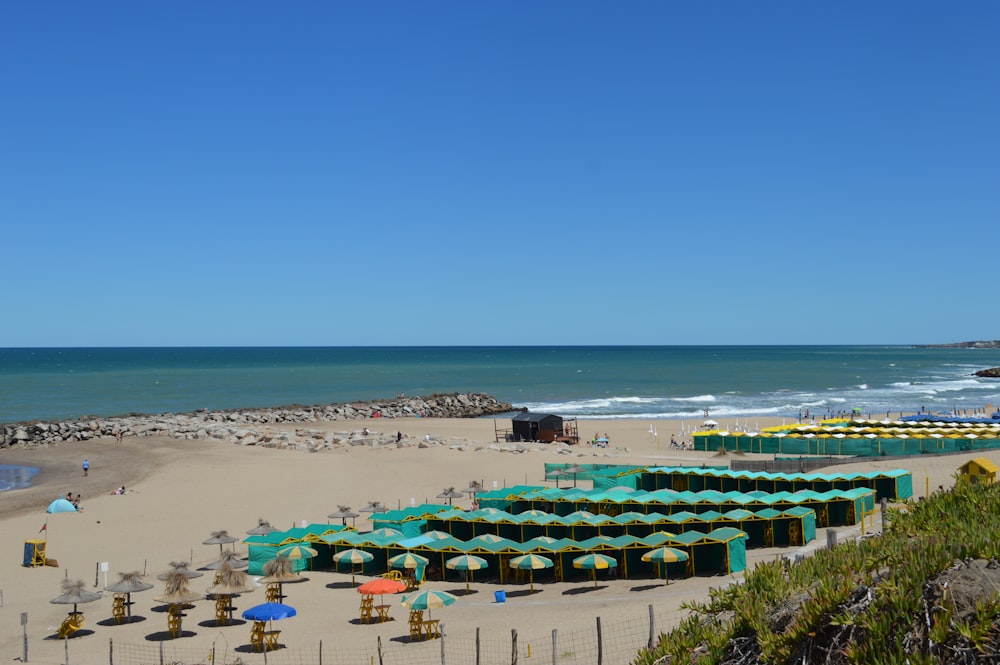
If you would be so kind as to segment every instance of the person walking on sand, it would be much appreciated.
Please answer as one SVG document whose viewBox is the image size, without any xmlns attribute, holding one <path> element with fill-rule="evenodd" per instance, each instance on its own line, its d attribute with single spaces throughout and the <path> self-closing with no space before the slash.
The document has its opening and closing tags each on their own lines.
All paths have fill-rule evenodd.
<svg viewBox="0 0 1000 665">
<path fill-rule="evenodd" d="M 83 467 L 83 474 L 86 478 L 88 476 L 89 470 L 90 464 L 89 466 L 89 461 L 85 458 L 83 462 L 82 469 Z"/>
</svg>

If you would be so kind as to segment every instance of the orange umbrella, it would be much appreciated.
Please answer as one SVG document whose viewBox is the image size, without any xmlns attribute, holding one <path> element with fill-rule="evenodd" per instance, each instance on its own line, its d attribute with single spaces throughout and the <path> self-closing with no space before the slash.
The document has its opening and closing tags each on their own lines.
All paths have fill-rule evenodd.
<svg viewBox="0 0 1000 665">
<path fill-rule="evenodd" d="M 406 590 L 406 584 L 400 581 L 386 578 L 375 578 L 357 587 L 356 590 L 363 595 L 379 595 L 399 593 Z"/>
</svg>

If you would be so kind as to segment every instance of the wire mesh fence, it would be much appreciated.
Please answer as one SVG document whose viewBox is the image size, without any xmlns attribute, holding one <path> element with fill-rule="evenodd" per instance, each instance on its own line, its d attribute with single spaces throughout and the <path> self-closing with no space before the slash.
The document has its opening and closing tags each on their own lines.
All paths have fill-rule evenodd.
<svg viewBox="0 0 1000 665">
<path fill-rule="evenodd" d="M 441 638 L 424 641 L 411 641 L 405 637 L 371 641 L 322 639 L 310 646 L 283 647 L 274 651 L 254 652 L 243 646 L 232 648 L 220 641 L 213 642 L 208 648 L 185 645 L 183 640 L 141 643 L 109 642 L 109 665 L 519 665 L 619 665 L 632 662 L 639 650 L 654 643 L 661 632 L 677 624 L 687 613 L 681 610 L 654 616 L 652 604 L 647 615 L 596 618 L 591 630 L 533 629 L 527 632 L 496 627 L 478 628 L 472 633 L 451 634 L 443 624 Z"/>
</svg>

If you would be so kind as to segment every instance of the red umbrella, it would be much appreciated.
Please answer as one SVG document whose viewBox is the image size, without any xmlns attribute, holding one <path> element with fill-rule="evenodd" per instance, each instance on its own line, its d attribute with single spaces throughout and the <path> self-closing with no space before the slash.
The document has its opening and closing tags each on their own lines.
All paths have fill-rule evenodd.
<svg viewBox="0 0 1000 665">
<path fill-rule="evenodd" d="M 399 593 L 406 590 L 406 586 L 403 582 L 386 578 L 376 578 L 360 585 L 356 588 L 358 592 L 364 595 L 379 595 Z"/>
</svg>

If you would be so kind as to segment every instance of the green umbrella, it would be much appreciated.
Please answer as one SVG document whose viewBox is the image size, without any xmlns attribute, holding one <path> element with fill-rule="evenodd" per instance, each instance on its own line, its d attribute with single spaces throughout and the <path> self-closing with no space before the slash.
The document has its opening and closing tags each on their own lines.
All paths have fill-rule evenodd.
<svg viewBox="0 0 1000 665">
<path fill-rule="evenodd" d="M 552 560 L 544 556 L 533 554 L 526 554 L 510 559 L 509 564 L 512 569 L 529 570 L 530 589 L 533 593 L 533 570 L 538 569 L 552 568 L 554 564 Z"/>
<path fill-rule="evenodd" d="M 311 559 L 317 555 L 318 551 L 305 545 L 298 544 L 294 544 L 278 549 L 277 556 L 287 558 L 292 560 L 303 559 Z"/>
<path fill-rule="evenodd" d="M 466 571 L 466 592 L 469 593 L 469 580 L 472 571 L 484 569 L 488 567 L 488 562 L 484 559 L 480 557 L 472 555 L 460 555 L 447 560 L 445 566 L 450 569 Z"/>
<path fill-rule="evenodd" d="M 435 590 L 424 590 L 403 597 L 401 604 L 413 610 L 428 610 L 445 607 L 456 602 L 457 597 L 447 592 Z"/>
<path fill-rule="evenodd" d="M 333 561 L 338 564 L 346 562 L 352 564 L 352 585 L 355 581 L 355 573 L 353 569 L 353 565 L 362 564 L 374 560 L 374 555 L 366 551 L 352 548 L 339 552 L 332 557 Z"/>
<path fill-rule="evenodd" d="M 572 563 L 575 568 L 592 570 L 596 589 L 597 586 L 596 570 L 617 567 L 617 560 L 609 556 L 597 553 L 591 553 L 575 558 Z"/>
<path fill-rule="evenodd" d="M 390 567 L 395 568 L 414 569 L 425 566 L 429 563 L 428 559 L 422 556 L 408 552 L 388 558 L 388 563 Z"/>
<path fill-rule="evenodd" d="M 668 547 L 661 547 L 645 553 L 641 558 L 644 561 L 648 561 L 656 562 L 658 569 L 661 564 L 671 563 L 678 561 L 686 561 L 689 557 L 684 551 Z M 665 565 L 664 568 L 664 574 L 665 584 L 668 584 Z"/>
</svg>

